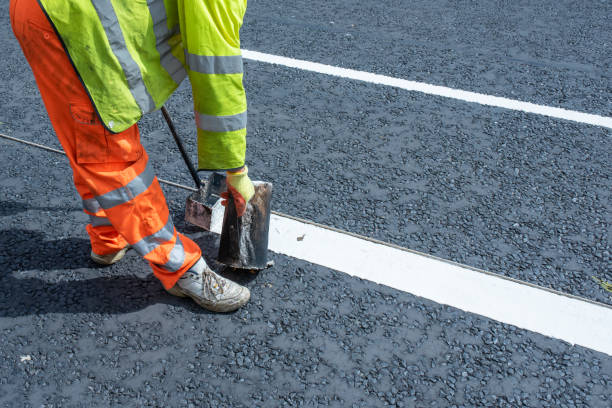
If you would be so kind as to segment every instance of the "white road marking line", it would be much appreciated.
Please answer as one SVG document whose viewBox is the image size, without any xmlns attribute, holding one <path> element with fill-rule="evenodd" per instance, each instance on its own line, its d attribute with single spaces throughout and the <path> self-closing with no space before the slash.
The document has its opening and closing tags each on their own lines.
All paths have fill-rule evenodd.
<svg viewBox="0 0 612 408">
<path fill-rule="evenodd" d="M 542 105 L 505 98 L 429 84 L 360 71 L 342 68 L 329 65 L 242 49 L 243 58 L 261 62 L 280 65 L 293 68 L 377 84 L 389 86 L 443 97 L 490 106 L 531 113 L 603 127 L 612 128 L 612 118 L 593 114 Z"/>
<path fill-rule="evenodd" d="M 362 239 L 351 235 L 272 214 L 269 232 L 269 249 L 277 253 L 303 260 L 422 297 L 430 300 L 571 343 L 586 347 L 612 356 L 612 308 L 541 289 L 425 255 Z M 220 233 L 221 223 L 212 226 L 213 232 Z"/>
<path fill-rule="evenodd" d="M 429 256 L 379 243 L 277 214 L 272 214 L 269 232 L 269 250 L 303 260 L 381 284 L 466 311 L 571 343 L 580 345 L 612 356 L 612 308 L 531 286 Z M 223 208 L 218 200 L 213 208 L 211 232 L 221 233 Z M 192 191 L 196 189 L 175 183 L 168 184 Z M 60 153 L 60 151 L 40 145 L 34 146 Z M 22 139 L 10 138 L 23 143 Z"/>
</svg>

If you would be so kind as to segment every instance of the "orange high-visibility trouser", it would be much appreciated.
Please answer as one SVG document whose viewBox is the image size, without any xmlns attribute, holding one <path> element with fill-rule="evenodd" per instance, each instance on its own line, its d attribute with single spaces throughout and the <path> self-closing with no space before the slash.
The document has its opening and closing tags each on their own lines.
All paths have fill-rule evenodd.
<svg viewBox="0 0 612 408">
<path fill-rule="evenodd" d="M 52 125 L 72 167 L 75 186 L 83 201 L 84 210 L 90 217 L 90 222 L 86 227 L 94 253 L 103 255 L 115 252 L 129 244 L 150 263 L 156 276 L 166 288 L 172 287 L 184 272 L 192 266 L 201 256 L 201 250 L 193 241 L 176 231 L 169 213 L 165 198 L 142 145 L 137 124 L 123 132 L 114 134 L 103 127 L 88 96 L 57 35 L 36 0 L 10 0 L 10 14 L 13 30 L 31 67 Z"/>
</svg>

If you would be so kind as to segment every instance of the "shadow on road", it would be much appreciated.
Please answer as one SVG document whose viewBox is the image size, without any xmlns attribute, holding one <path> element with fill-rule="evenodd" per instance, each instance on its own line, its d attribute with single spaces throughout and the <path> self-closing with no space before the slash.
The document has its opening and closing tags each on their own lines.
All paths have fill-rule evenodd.
<svg viewBox="0 0 612 408">
<path fill-rule="evenodd" d="M 37 206 L 25 203 L 13 201 L 0 201 L 0 216 L 10 216 L 18 214 L 16 213 L 24 212 L 29 210 L 52 211 L 57 211 L 60 207 L 42 206 Z M 80 209 L 76 207 L 68 209 L 75 211 L 79 211 Z M 68 208 L 63 208 L 61 209 L 65 210 Z"/>
<path fill-rule="evenodd" d="M 88 239 L 69 238 L 56 240 L 45 240 L 45 235 L 37 231 L 14 229 L 0 231 L 0 317 L 12 317 L 53 313 L 94 313 L 121 314 L 141 310 L 151 305 L 160 303 L 178 305 L 185 307 L 197 313 L 210 313 L 196 305 L 191 300 L 176 298 L 166 293 L 157 279 L 153 276 L 147 263 L 134 254 L 129 255 L 121 261 L 107 269 L 96 264 L 89 258 L 90 246 Z M 39 275 L 41 278 L 23 277 L 16 277 L 16 272 L 29 271 L 29 275 Z M 99 275 L 90 279 L 81 279 L 79 273 L 90 275 Z M 126 273 L 117 276 L 117 269 Z M 129 272 L 134 270 L 139 276 Z M 108 272 L 108 276 L 99 276 Z M 60 281 L 56 281 L 61 274 Z"/>
<path fill-rule="evenodd" d="M 30 270 L 37 269 L 42 272 L 50 270 L 63 269 L 74 269 L 86 267 L 95 267 L 95 263 L 89 257 L 91 247 L 88 239 L 74 238 L 73 237 L 56 240 L 48 240 L 48 236 L 40 231 L 21 229 L 0 230 L 0 265 L 11 270 Z"/>
<path fill-rule="evenodd" d="M 38 315 L 50 313 L 86 313 L 123 314 L 141 310 L 151 305 L 162 303 L 167 304 L 180 305 L 199 313 L 209 313 L 196 306 L 193 302 L 176 298 L 166 293 L 156 279 L 150 275 L 144 279 L 133 276 L 100 277 L 91 279 L 55 282 L 49 282 L 41 279 L 31 278 L 16 278 L 8 274 L 0 277 L 0 317 L 14 317 L 30 315 Z"/>
<path fill-rule="evenodd" d="M 0 317 L 12 317 L 53 313 L 91 313 L 122 314 L 141 310 L 151 305 L 161 303 L 183 306 L 196 313 L 209 313 L 190 300 L 177 298 L 166 293 L 157 279 L 153 276 L 147 263 L 131 251 L 122 261 L 110 267 L 100 267 L 89 258 L 90 246 L 88 239 L 70 238 L 54 240 L 45 240 L 49 236 L 39 231 L 13 229 L 0 231 Z M 247 284 L 256 278 L 256 274 L 224 268 L 213 260 L 216 255 L 217 234 L 202 232 L 195 240 L 203 250 L 209 265 L 226 277 L 242 284 Z M 28 277 L 17 277 L 18 272 L 28 271 Z M 82 279 L 82 275 L 99 275 L 89 279 Z M 117 269 L 124 273 L 117 275 Z"/>
</svg>

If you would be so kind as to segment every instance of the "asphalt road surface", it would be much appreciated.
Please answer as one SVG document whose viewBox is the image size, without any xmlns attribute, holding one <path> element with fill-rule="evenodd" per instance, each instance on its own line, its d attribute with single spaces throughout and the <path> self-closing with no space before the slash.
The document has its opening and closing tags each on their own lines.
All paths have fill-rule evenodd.
<svg viewBox="0 0 612 408">
<path fill-rule="evenodd" d="M 252 289 L 252 303 L 234 314 L 214 315 L 166 294 L 133 251 L 117 265 L 102 269 L 90 262 L 85 216 L 72 186 L 66 158 L 0 138 L 0 406 L 306 406 L 578 406 L 609 407 L 612 402 L 612 357 L 289 257 L 271 254 L 277 265 L 255 276 L 232 276 Z M 459 101 L 245 60 L 245 81 L 249 103 L 248 162 L 252 176 L 275 183 L 274 210 L 611 305 L 612 298 L 592 277 L 612 281 L 611 235 L 612 147 L 610 129 Z M 606 116 L 612 116 L 610 2 L 446 2 L 275 2 L 258 0 L 250 3 L 242 32 L 242 48 Z M 41 102 L 33 77 L 10 29 L 7 1 L 1 2 L 0 27 L 3 56 L 0 65 L 0 133 L 59 147 Z M 188 185 L 192 182 L 158 112 L 141 121 L 142 140 L 160 177 Z M 166 105 L 194 156 L 195 136 L 189 83 L 184 83 Z M 189 228 L 181 221 L 186 191 L 164 186 L 177 227 L 196 239 L 213 265 L 219 237 Z"/>
</svg>

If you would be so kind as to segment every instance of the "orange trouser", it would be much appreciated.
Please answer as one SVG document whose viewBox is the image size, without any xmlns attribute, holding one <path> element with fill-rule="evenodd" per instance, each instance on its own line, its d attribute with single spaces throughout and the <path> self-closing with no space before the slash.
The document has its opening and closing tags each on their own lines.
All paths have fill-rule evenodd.
<svg viewBox="0 0 612 408">
<path fill-rule="evenodd" d="M 90 238 L 93 252 L 100 255 L 116 252 L 129 244 L 150 263 L 156 276 L 166 288 L 172 287 L 184 272 L 200 258 L 201 250 L 192 240 L 177 232 L 173 225 L 164 196 L 141 142 L 137 124 L 122 133 L 112 134 L 103 127 L 87 94 L 60 41 L 36 0 L 10 0 L 10 14 L 13 30 L 31 67 L 51 122 L 72 167 L 75 186 L 83 201 L 84 210 L 91 218 L 86 228 Z"/>
</svg>

